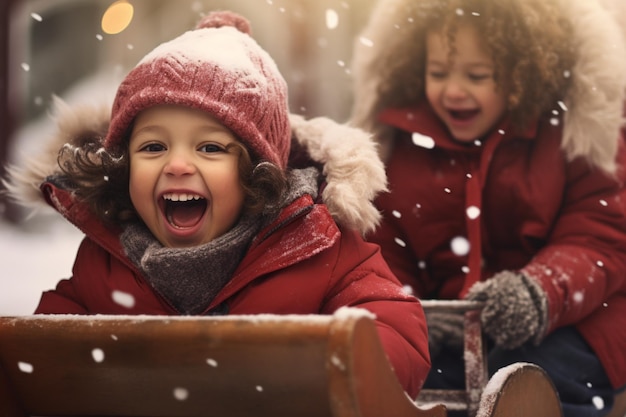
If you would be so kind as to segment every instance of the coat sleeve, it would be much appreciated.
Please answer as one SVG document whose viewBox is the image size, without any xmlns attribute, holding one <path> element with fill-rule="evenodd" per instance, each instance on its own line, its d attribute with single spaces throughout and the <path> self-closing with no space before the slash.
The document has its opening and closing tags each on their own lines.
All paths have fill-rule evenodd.
<svg viewBox="0 0 626 417">
<path fill-rule="evenodd" d="M 36 309 L 34 314 L 87 314 L 87 310 L 81 304 L 74 288 L 72 278 L 68 279 L 64 279 L 59 282 L 54 290 L 44 292 Z"/>
<path fill-rule="evenodd" d="M 406 294 L 382 257 L 379 246 L 364 241 L 357 233 L 344 231 L 340 242 L 341 246 L 333 274 L 332 286 L 322 312 L 330 314 L 342 306 L 363 308 L 376 315 L 376 324 L 383 347 L 403 387 L 408 394 L 415 398 L 421 388 L 430 369 L 430 359 L 428 349 L 427 332 L 425 316 L 421 305 L 415 297 Z"/>
<path fill-rule="evenodd" d="M 72 277 L 67 279 L 63 279 L 58 282 L 54 290 L 46 291 L 42 294 L 40 301 L 35 311 L 35 314 L 88 314 L 87 310 L 76 286 L 77 278 Z M 78 253 L 73 266 L 73 273 L 76 274 L 77 264 L 85 250 L 86 239 L 83 239 L 79 248 Z"/>
<path fill-rule="evenodd" d="M 624 160 L 626 155 L 622 146 L 620 169 L 614 178 L 590 167 L 580 159 L 569 164 L 566 191 L 559 219 L 555 224 L 548 242 L 522 270 L 525 275 L 537 279 L 545 290 L 548 298 L 549 314 L 548 332 L 562 326 L 579 322 L 600 307 L 614 294 L 626 292 L 626 204 Z"/>
<path fill-rule="evenodd" d="M 138 279 L 134 271 L 121 261 L 87 236 L 81 243 L 73 266 L 71 278 L 59 281 L 55 289 L 50 291 L 44 292 L 35 313 L 42 314 L 151 314 L 157 315 L 168 314 L 176 314 L 175 310 L 168 307 L 144 281 Z"/>
</svg>

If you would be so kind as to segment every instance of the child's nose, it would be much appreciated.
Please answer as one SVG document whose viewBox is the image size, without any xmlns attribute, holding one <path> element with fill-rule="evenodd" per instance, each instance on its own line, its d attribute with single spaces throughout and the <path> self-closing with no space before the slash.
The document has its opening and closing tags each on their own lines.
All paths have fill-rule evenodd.
<svg viewBox="0 0 626 417">
<path fill-rule="evenodd" d="M 192 174 L 196 172 L 196 168 L 191 159 L 188 155 L 179 153 L 177 154 L 172 154 L 168 160 L 164 168 L 164 173 L 171 175 L 187 175 Z"/>
<path fill-rule="evenodd" d="M 467 92 L 464 86 L 461 82 L 454 80 L 450 80 L 446 85 L 445 90 L 445 94 L 448 99 L 463 99 L 467 96 Z"/>
</svg>

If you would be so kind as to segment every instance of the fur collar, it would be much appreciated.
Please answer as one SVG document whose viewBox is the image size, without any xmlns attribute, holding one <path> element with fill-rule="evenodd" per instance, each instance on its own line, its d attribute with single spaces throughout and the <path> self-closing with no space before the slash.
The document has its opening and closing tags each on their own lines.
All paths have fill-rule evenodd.
<svg viewBox="0 0 626 417">
<path fill-rule="evenodd" d="M 572 21 L 575 29 L 575 43 L 579 49 L 581 58 L 573 68 L 574 86 L 565 103 L 568 109 L 565 116 L 562 148 L 570 159 L 582 156 L 592 164 L 609 172 L 614 172 L 618 143 L 618 133 L 623 124 L 623 106 L 626 90 L 626 7 L 621 0 L 554 0 L 560 7 L 565 17 Z M 382 80 L 370 68 L 377 58 L 381 48 L 388 48 L 389 44 L 381 42 L 365 45 L 359 39 L 382 39 L 388 28 L 393 26 L 394 22 L 401 21 L 404 5 L 416 0 L 381 0 L 374 8 L 371 20 L 356 41 L 352 66 L 355 82 L 354 87 L 355 103 L 352 115 L 352 124 L 375 133 L 381 145 L 383 158 L 387 156 L 390 145 L 390 130 L 375 121 L 374 113 L 379 99 L 376 93 L 377 87 L 388 80 Z M 411 40 L 393 40 L 399 42 L 408 42 Z"/>
<path fill-rule="evenodd" d="M 373 231 L 379 223 L 380 214 L 373 204 L 374 198 L 381 192 L 386 190 L 386 176 L 383 163 L 378 156 L 376 145 L 370 135 L 361 130 L 337 123 L 327 118 L 318 118 L 307 120 L 300 116 L 291 115 L 292 139 L 307 152 L 310 159 L 322 165 L 327 184 L 322 193 L 322 198 L 337 222 L 344 227 L 357 230 L 363 234 Z M 28 160 L 24 166 L 11 166 L 7 168 L 8 176 L 3 182 L 10 196 L 21 205 L 33 209 L 38 208 L 46 204 L 39 188 L 45 178 L 59 171 L 56 158 L 59 150 L 65 143 L 80 144 L 82 138 L 97 136 L 104 137 L 109 126 L 110 106 L 106 105 L 95 107 L 81 106 L 71 107 L 59 99 L 55 99 L 54 116 L 57 123 L 57 132 L 51 139 L 43 153 Z"/>
</svg>

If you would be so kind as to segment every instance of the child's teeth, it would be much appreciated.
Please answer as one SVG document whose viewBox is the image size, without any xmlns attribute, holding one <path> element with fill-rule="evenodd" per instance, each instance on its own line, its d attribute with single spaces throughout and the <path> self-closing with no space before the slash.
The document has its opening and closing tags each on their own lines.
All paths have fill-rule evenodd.
<svg viewBox="0 0 626 417">
<path fill-rule="evenodd" d="M 162 196 L 166 200 L 177 201 L 186 202 L 184 201 L 198 200 L 202 198 L 200 195 L 192 194 L 178 194 L 170 193 L 172 194 L 166 194 Z"/>
</svg>

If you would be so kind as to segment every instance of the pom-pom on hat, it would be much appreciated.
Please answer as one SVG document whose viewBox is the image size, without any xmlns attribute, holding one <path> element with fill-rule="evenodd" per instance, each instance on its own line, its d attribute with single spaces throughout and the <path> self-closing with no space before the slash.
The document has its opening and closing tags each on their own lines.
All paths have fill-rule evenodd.
<svg viewBox="0 0 626 417">
<path fill-rule="evenodd" d="M 105 149 L 109 150 L 121 144 L 129 133 L 132 122 L 141 111 L 153 106 L 165 104 L 187 106 L 206 111 L 234 133 L 248 148 L 254 156 L 285 169 L 289 153 L 291 134 L 288 119 L 287 86 L 274 61 L 251 37 L 250 24 L 246 19 L 232 12 L 221 11 L 211 13 L 202 19 L 195 29 L 157 47 L 145 56 L 126 77 L 119 88 L 113 104 L 110 127 L 104 142 Z"/>
</svg>

